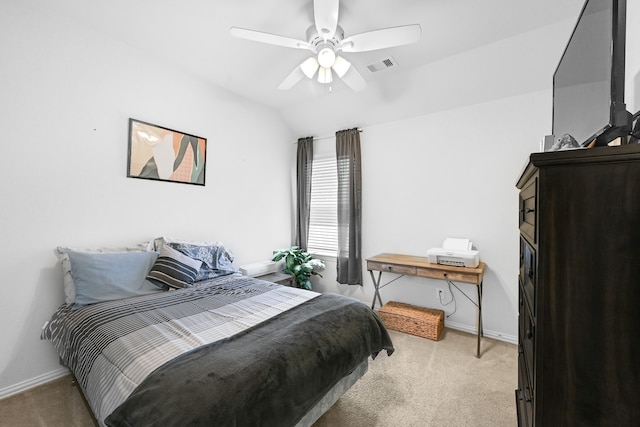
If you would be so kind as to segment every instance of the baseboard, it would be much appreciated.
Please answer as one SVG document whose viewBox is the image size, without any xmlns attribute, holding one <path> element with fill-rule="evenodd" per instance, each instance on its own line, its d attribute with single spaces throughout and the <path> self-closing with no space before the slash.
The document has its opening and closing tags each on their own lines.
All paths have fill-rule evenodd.
<svg viewBox="0 0 640 427">
<path fill-rule="evenodd" d="M 23 392 L 69 374 L 69 370 L 62 367 L 58 369 L 19 383 L 0 389 L 0 400 Z"/>
<path fill-rule="evenodd" d="M 494 331 L 488 330 L 485 327 L 483 330 L 483 337 L 486 337 L 498 340 L 517 345 L 518 343 L 518 337 L 516 336 L 508 335 Z M 464 324 L 453 322 L 445 321 L 445 327 L 453 329 L 468 332 L 473 334 L 477 334 L 477 329 Z"/>
</svg>

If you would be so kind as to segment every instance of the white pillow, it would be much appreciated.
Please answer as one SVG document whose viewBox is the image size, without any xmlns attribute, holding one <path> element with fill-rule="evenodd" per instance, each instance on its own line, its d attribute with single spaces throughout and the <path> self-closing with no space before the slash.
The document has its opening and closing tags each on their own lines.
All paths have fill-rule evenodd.
<svg viewBox="0 0 640 427">
<path fill-rule="evenodd" d="M 68 304 L 75 304 L 75 290 L 70 260 L 68 254 L 69 251 L 92 253 L 107 253 L 130 252 L 154 251 L 153 241 L 150 241 L 130 246 L 107 248 L 109 247 L 88 248 L 66 247 L 57 247 L 55 252 L 62 266 L 65 301 Z"/>
<path fill-rule="evenodd" d="M 78 306 L 160 292 L 159 288 L 145 279 L 158 257 L 157 252 L 141 251 L 106 253 L 91 253 L 70 251 L 68 255 L 71 262 L 75 293 L 75 304 Z"/>
</svg>

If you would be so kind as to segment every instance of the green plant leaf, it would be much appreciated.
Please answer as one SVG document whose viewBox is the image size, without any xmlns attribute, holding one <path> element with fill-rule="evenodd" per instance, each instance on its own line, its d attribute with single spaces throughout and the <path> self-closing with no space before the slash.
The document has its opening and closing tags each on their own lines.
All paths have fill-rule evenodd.
<svg viewBox="0 0 640 427">
<path fill-rule="evenodd" d="M 273 252 L 273 261 L 281 261 L 284 257 L 284 271 L 285 273 L 294 275 L 297 287 L 312 290 L 312 284 L 309 279 L 312 275 L 323 276 L 314 270 L 326 268 L 322 260 L 313 258 L 313 256 L 296 246 L 291 246 L 290 248 L 278 250 Z"/>
</svg>

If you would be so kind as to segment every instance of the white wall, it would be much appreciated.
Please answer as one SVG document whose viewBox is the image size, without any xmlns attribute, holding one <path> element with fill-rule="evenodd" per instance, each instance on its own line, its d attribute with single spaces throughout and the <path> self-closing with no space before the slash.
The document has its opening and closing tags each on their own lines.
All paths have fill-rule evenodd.
<svg viewBox="0 0 640 427">
<path fill-rule="evenodd" d="M 486 335 L 509 341 L 516 341 L 518 250 L 517 193 L 515 185 L 529 153 L 539 148 L 538 135 L 544 134 L 547 124 L 549 92 L 537 92 L 525 95 L 364 128 L 361 135 L 363 171 L 363 253 L 365 258 L 382 252 L 401 253 L 425 256 L 428 248 L 440 246 L 446 237 L 466 237 L 473 241 L 487 267 L 484 283 L 483 318 Z M 383 302 L 392 300 L 443 309 L 448 316 L 454 312 L 454 304 L 441 306 L 436 295 L 436 288 L 446 289 L 447 301 L 451 298 L 446 282 L 405 276 L 382 290 Z M 365 266 L 364 287 L 339 285 L 335 281 L 335 263 L 328 263 L 322 279 L 316 281 L 315 289 L 347 294 L 371 303 L 373 296 L 372 281 Z M 476 307 L 453 287 L 457 310 L 444 321 L 446 325 L 475 332 Z M 477 298 L 475 286 L 457 283 L 459 287 L 476 302 Z M 382 283 L 397 276 L 385 272 Z M 496 126 L 496 117 L 500 117 L 500 127 Z"/>
<path fill-rule="evenodd" d="M 223 241 L 236 255 L 236 265 L 268 259 L 273 249 L 289 245 L 291 201 L 287 190 L 290 185 L 289 169 L 293 156 L 289 151 L 293 137 L 277 114 L 189 76 L 188 63 L 181 70 L 120 43 L 109 40 L 61 16 L 51 16 L 10 1 L 0 3 L 0 128 L 2 132 L 2 166 L 0 170 L 0 232 L 2 268 L 0 272 L 0 397 L 60 373 L 57 356 L 49 342 L 39 340 L 40 328 L 63 300 L 61 273 L 53 250 L 57 246 L 116 246 L 144 241 L 160 235 Z M 126 178 L 127 130 L 129 116 L 208 138 L 206 187 Z"/>
</svg>

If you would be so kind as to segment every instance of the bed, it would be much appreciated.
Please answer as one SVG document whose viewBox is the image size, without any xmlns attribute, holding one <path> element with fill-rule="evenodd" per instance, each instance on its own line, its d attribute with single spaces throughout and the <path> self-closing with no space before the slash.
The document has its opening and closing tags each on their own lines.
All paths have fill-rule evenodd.
<svg viewBox="0 0 640 427">
<path fill-rule="evenodd" d="M 74 282 L 70 291 L 65 283 L 66 301 L 53 315 L 43 330 L 42 337 L 51 341 L 64 365 L 71 370 L 99 426 L 181 425 L 204 426 L 309 426 L 366 372 L 369 359 L 385 349 L 389 356 L 394 350 L 389 335 L 377 315 L 363 303 L 353 298 L 298 289 L 239 275 L 228 263 L 226 272 L 217 268 L 224 264 L 207 255 L 203 257 L 218 274 L 203 272 L 206 262 L 192 268 L 184 285 L 162 287 L 153 281 L 153 274 L 158 265 L 176 255 L 167 256 L 167 249 L 180 248 L 166 244 L 160 250 L 102 253 L 89 253 L 73 250 L 61 251 Z M 111 280 L 113 268 L 132 258 L 138 259 L 128 270 L 137 270 L 127 289 L 91 300 L 92 295 L 83 288 L 104 288 L 103 280 Z M 186 250 L 179 253 L 193 260 L 194 252 Z M 83 271 L 83 262 L 91 265 L 90 274 Z M 129 279 L 118 277 L 116 288 Z M 75 292 L 73 303 L 68 296 Z"/>
</svg>

